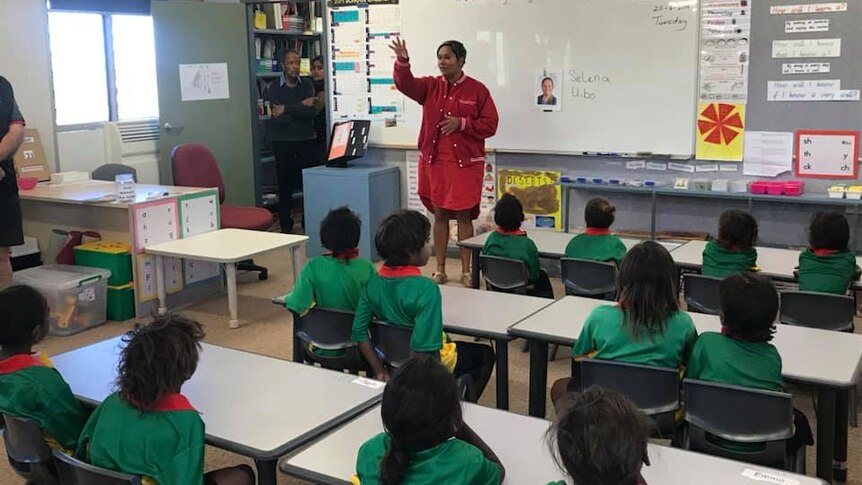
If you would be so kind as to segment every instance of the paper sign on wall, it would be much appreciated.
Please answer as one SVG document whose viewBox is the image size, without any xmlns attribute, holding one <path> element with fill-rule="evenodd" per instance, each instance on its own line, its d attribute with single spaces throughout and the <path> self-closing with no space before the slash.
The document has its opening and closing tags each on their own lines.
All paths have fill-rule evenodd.
<svg viewBox="0 0 862 485">
<path fill-rule="evenodd" d="M 206 100 L 229 99 L 229 84 L 227 63 L 209 63 L 205 64 L 179 64 L 181 101 L 195 101 Z"/>
<path fill-rule="evenodd" d="M 788 40 L 774 40 L 772 48 L 772 58 L 816 58 L 841 57 L 841 38 L 830 38 L 828 39 L 810 39 Z"/>
<path fill-rule="evenodd" d="M 176 199 L 169 199 L 136 204 L 132 206 L 135 251 L 139 253 L 143 251 L 145 247 L 180 239 L 177 203 Z"/>
<path fill-rule="evenodd" d="M 782 173 L 792 171 L 794 137 L 792 132 L 779 132 L 747 131 L 745 139 L 744 162 L 743 171 L 745 175 L 774 177 Z"/>
<path fill-rule="evenodd" d="M 823 62 L 821 63 L 786 63 L 782 64 L 782 74 L 810 74 L 829 73 L 831 69 L 831 64 L 828 62 Z"/>
<path fill-rule="evenodd" d="M 802 177 L 837 178 L 856 178 L 858 169 L 859 131 L 852 131 L 797 130 L 796 135 L 796 175 Z"/>
<path fill-rule="evenodd" d="M 803 20 L 790 20 L 785 22 L 785 33 L 794 33 L 817 32 L 824 32 L 829 30 L 830 23 L 830 19 L 807 19 Z"/>
<path fill-rule="evenodd" d="M 770 7 L 770 14 L 775 15 L 805 14 L 814 13 L 825 13 L 842 12 L 847 11 L 848 6 L 847 2 L 834 2 L 832 3 L 817 3 L 809 4 L 787 5 L 778 5 Z"/>
<path fill-rule="evenodd" d="M 561 230 L 561 189 L 558 183 L 560 176 L 560 171 L 530 170 L 499 169 L 498 197 L 508 192 L 516 197 L 522 202 L 525 216 L 523 228 L 528 229 Z"/>
<path fill-rule="evenodd" d="M 705 103 L 701 102 L 698 109 L 696 153 L 696 158 L 700 160 L 742 161 L 743 151 L 745 104 L 713 103 Z"/>
</svg>

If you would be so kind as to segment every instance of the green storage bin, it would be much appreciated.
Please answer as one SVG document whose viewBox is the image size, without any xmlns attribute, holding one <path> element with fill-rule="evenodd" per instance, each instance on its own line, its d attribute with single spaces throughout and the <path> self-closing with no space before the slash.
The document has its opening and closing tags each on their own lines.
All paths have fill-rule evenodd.
<svg viewBox="0 0 862 485">
<path fill-rule="evenodd" d="M 135 307 L 134 288 L 132 283 L 121 286 L 109 286 L 107 289 L 107 319 L 113 321 L 125 321 L 135 317 Z"/>
<path fill-rule="evenodd" d="M 76 265 L 106 269 L 111 271 L 111 276 L 107 285 L 118 287 L 128 284 L 133 278 L 132 269 L 131 246 L 127 244 L 107 241 L 99 241 L 80 245 L 74 248 Z"/>
</svg>

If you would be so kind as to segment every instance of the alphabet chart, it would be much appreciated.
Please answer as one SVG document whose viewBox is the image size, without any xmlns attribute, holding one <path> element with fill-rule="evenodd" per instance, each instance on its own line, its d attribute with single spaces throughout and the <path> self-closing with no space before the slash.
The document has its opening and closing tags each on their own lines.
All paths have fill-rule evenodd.
<svg viewBox="0 0 862 485">
<path fill-rule="evenodd" d="M 858 170 L 858 154 L 860 133 L 855 131 L 802 130 L 796 130 L 796 176 L 803 177 L 834 178 L 841 178 L 856 179 Z"/>
<path fill-rule="evenodd" d="M 204 192 L 186 195 L 179 197 L 179 204 L 181 233 L 183 238 L 220 229 L 220 221 L 219 198 L 217 189 Z"/>
<path fill-rule="evenodd" d="M 136 253 L 142 253 L 145 247 L 180 239 L 177 199 L 168 199 L 136 204 L 131 207 L 134 233 L 134 249 Z"/>
</svg>

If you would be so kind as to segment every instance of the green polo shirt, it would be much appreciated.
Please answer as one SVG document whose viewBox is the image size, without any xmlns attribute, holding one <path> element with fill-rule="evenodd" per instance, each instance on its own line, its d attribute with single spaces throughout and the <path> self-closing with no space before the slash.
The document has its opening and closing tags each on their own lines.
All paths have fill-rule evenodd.
<svg viewBox="0 0 862 485">
<path fill-rule="evenodd" d="M 567 258 L 571 258 L 591 260 L 604 262 L 613 261 L 619 266 L 627 250 L 620 238 L 613 234 L 589 234 L 584 233 L 576 235 L 572 238 L 566 247 L 565 252 Z"/>
<path fill-rule="evenodd" d="M 457 358 L 457 352 L 454 343 L 450 342 L 442 327 L 442 298 L 439 288 L 435 282 L 422 274 L 418 267 L 406 266 L 392 268 L 384 266 L 379 269 L 379 274 L 371 277 L 361 293 L 353 324 L 351 339 L 356 342 L 370 341 L 369 324 L 375 318 L 396 325 L 412 328 L 411 349 L 416 352 L 425 352 L 440 351 L 441 361 L 450 371 L 454 370 Z"/>
<path fill-rule="evenodd" d="M 69 452 L 74 450 L 81 431 L 89 415 L 76 399 L 59 372 L 31 354 L 18 354 L 0 361 L 0 413 L 34 420 L 46 435 L 46 442 L 53 447 L 58 445 Z"/>
<path fill-rule="evenodd" d="M 573 357 L 588 356 L 593 358 L 668 368 L 678 368 L 686 361 L 697 336 L 696 329 L 690 316 L 685 311 L 679 311 L 671 316 L 666 323 L 665 331 L 660 334 L 650 335 L 644 331 L 637 340 L 624 320 L 624 313 L 617 305 L 602 305 L 594 309 L 588 317 L 572 351 Z"/>
<path fill-rule="evenodd" d="M 850 284 L 856 277 L 856 257 L 849 251 L 845 251 L 828 254 L 816 254 L 809 249 L 800 253 L 798 277 L 800 290 L 839 294 L 845 294 Z"/>
<path fill-rule="evenodd" d="M 204 423 L 185 397 L 179 394 L 170 395 L 155 406 L 154 410 L 142 411 L 126 403 L 115 393 L 110 396 L 94 411 L 81 435 L 78 445 L 77 455 L 91 464 L 108 469 L 150 478 L 160 485 L 202 485 L 204 470 Z"/>
<path fill-rule="evenodd" d="M 709 241 L 704 249 L 703 254 L 702 274 L 715 277 L 723 278 L 730 275 L 744 272 L 756 270 L 757 253 L 755 248 L 746 251 L 727 249 L 721 246 L 715 241 Z"/>
<path fill-rule="evenodd" d="M 694 345 L 686 370 L 686 377 L 700 380 L 767 390 L 782 391 L 784 385 L 781 373 L 782 363 L 781 358 L 776 348 L 768 342 L 747 342 L 735 340 L 716 332 L 706 332 L 698 337 Z"/>
<path fill-rule="evenodd" d="M 433 447 L 410 454 L 410 464 L 400 485 L 448 484 L 471 485 L 500 485 L 500 471 L 497 464 L 486 458 L 478 448 L 464 441 L 453 438 Z M 390 444 L 390 437 L 385 433 L 381 433 L 366 441 L 360 448 L 356 461 L 356 473 L 360 485 L 378 485 L 380 481 L 379 474 L 381 462 Z"/>
<path fill-rule="evenodd" d="M 537 282 L 540 274 L 539 256 L 537 248 L 534 242 L 522 231 L 515 231 L 504 233 L 498 231 L 494 231 L 489 234 L 484 245 L 483 253 L 492 256 L 503 257 L 523 261 L 526 265 L 528 270 L 530 282 L 533 283 Z"/>
</svg>

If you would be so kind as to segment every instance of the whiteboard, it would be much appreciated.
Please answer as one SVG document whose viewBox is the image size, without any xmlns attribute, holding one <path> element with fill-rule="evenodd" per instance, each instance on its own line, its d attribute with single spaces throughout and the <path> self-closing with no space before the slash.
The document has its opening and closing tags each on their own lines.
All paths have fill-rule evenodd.
<svg viewBox="0 0 862 485">
<path fill-rule="evenodd" d="M 501 114 L 497 135 L 488 140 L 487 147 L 507 151 L 566 153 L 589 152 L 629 153 L 647 152 L 681 156 L 693 155 L 698 58 L 699 9 L 697 0 L 521 0 L 517 2 L 445 0 L 402 0 L 402 34 L 407 42 L 414 75 L 437 75 L 436 48 L 443 41 L 451 38 L 463 41 L 468 51 L 465 73 L 487 85 Z M 422 107 L 406 98 L 404 116 L 394 128 L 379 122 L 373 123 L 370 140 L 373 144 L 387 146 L 416 146 Z M 556 72 L 561 79 L 554 91 L 561 103 L 561 110 L 548 112 L 537 109 L 538 77 L 546 69 Z"/>
</svg>

